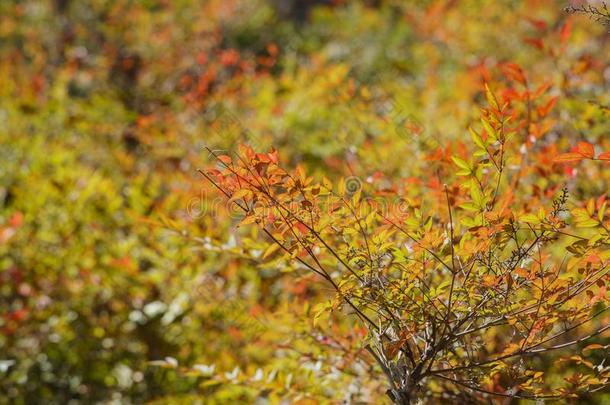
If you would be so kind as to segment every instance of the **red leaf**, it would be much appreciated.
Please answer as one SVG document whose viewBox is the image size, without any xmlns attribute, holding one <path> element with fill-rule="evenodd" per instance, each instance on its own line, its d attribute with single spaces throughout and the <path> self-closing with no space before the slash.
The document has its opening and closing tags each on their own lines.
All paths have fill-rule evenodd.
<svg viewBox="0 0 610 405">
<path fill-rule="evenodd" d="M 10 319 L 14 320 L 15 321 L 23 321 L 27 316 L 29 311 L 26 309 L 19 309 L 9 314 Z"/>
<path fill-rule="evenodd" d="M 23 215 L 20 211 L 16 211 L 11 217 L 9 221 L 10 226 L 14 228 L 18 228 L 22 225 L 24 216 Z"/>
</svg>

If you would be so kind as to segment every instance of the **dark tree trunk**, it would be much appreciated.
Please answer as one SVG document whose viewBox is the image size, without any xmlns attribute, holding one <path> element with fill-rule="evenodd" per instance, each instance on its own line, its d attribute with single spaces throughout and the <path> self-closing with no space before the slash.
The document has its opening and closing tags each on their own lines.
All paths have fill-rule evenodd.
<svg viewBox="0 0 610 405">
<path fill-rule="evenodd" d="M 412 404 L 412 400 L 411 395 L 409 392 L 402 390 L 388 390 L 386 394 L 390 397 L 394 404 L 399 405 L 410 405 Z"/>
</svg>

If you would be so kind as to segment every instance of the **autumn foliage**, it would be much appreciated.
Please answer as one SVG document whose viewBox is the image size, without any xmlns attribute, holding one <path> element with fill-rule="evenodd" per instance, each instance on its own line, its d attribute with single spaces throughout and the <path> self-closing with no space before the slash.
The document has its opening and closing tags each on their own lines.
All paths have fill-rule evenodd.
<svg viewBox="0 0 610 405">
<path fill-rule="evenodd" d="M 541 402 L 607 404 L 610 398 L 609 261 L 610 120 L 608 8 L 599 1 L 516 0 L 508 2 L 461 0 L 145 0 L 0 0 L 0 403 L 303 404 L 509 404 Z"/>
<path fill-rule="evenodd" d="M 438 180 L 414 196 L 400 180 L 383 188 L 374 180 L 350 190 L 350 179 L 334 185 L 326 179 L 317 181 L 302 170 L 288 171 L 279 164 L 277 152 L 259 153 L 244 145 L 235 158 L 213 154 L 218 167 L 201 173 L 245 214 L 239 225 L 257 224 L 271 242 L 263 257 L 277 254 L 316 274 L 335 291 L 334 297 L 314 310 L 314 322 L 331 312 L 343 310 L 357 318 L 369 332 L 362 342 L 388 378 L 388 394 L 396 403 L 410 403 L 417 398 L 439 395 L 456 388 L 514 398 L 569 398 L 603 389 L 609 382 L 608 368 L 577 355 L 565 358 L 556 351 L 590 342 L 610 328 L 599 321 L 608 309 L 609 253 L 605 246 L 609 237 L 606 195 L 568 209 L 570 198 L 564 175 L 553 176 L 542 188 L 536 187 L 541 172 L 558 173 L 562 168 L 542 160 L 533 143 L 544 139 L 549 111 L 544 89 L 522 95 L 512 87 L 499 98 L 486 86 L 487 107 L 482 110 L 480 124 L 469 128 L 471 144 L 456 155 L 440 151 L 429 159 L 429 166 Z M 533 360 L 550 355 L 557 364 L 567 361 L 583 365 L 586 371 L 565 376 L 562 384 L 551 383 Z M 581 141 L 574 152 L 558 155 L 553 162 L 572 162 L 584 159 L 604 160 L 605 152 L 595 157 L 594 146 Z M 584 351 L 607 350 L 607 346 L 589 344 Z M 517 85 L 526 86 L 525 80 L 517 78 Z M 583 233 L 581 228 L 591 228 L 595 232 Z M 583 325 L 596 325 L 590 331 Z"/>
</svg>

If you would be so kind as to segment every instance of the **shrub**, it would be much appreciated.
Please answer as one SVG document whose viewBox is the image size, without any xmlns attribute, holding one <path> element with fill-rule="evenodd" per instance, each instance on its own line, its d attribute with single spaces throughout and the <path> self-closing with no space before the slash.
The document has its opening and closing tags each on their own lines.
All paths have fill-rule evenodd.
<svg viewBox="0 0 610 405">
<path fill-rule="evenodd" d="M 606 196 L 575 203 L 573 210 L 568 208 L 570 197 L 560 163 L 587 159 L 610 161 L 608 151 L 595 156 L 594 145 L 581 141 L 573 152 L 561 154 L 552 161 L 534 145 L 545 140 L 544 128 L 556 99 L 547 97 L 543 88 L 524 98 L 514 91 L 505 91 L 499 99 L 488 88 L 485 93 L 488 106 L 482 110 L 480 124 L 469 129 L 472 145 L 455 153 L 441 147 L 429 157 L 429 176 L 414 182 L 345 179 L 334 185 L 327 179 L 316 181 L 301 168 L 289 172 L 280 165 L 277 151 L 258 153 L 244 145 L 235 159 L 212 152 L 217 166 L 201 174 L 244 213 L 240 225 L 258 225 L 271 243 L 263 257 L 278 255 L 295 262 L 295 267 L 314 273 L 335 291 L 334 298 L 314 310 L 314 324 L 333 312 L 346 312 L 358 319 L 368 332 L 362 343 L 388 379 L 388 395 L 395 403 L 408 404 L 419 398 L 461 396 L 466 392 L 525 399 L 575 398 L 603 389 L 610 380 L 610 369 L 594 355 L 609 348 L 596 342 L 610 326 L 600 321 L 607 312 L 610 253 L 607 248 L 610 238 Z M 527 86 L 524 74 L 513 64 L 506 68 L 518 85 Z M 546 378 L 545 359 L 553 361 L 550 367 L 564 379 Z M 563 361 L 579 365 L 578 372 L 562 371 Z M 569 352 L 575 350 L 593 356 L 589 359 Z"/>
</svg>

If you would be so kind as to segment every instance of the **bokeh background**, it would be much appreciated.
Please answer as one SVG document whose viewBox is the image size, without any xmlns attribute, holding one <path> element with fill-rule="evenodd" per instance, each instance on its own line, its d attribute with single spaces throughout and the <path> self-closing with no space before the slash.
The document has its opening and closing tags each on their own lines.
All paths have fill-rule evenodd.
<svg viewBox="0 0 610 405">
<path fill-rule="evenodd" d="M 234 228 L 238 218 L 195 171 L 210 163 L 204 147 L 231 152 L 243 141 L 262 151 L 274 146 L 288 166 L 300 165 L 330 178 L 379 176 L 414 178 L 421 174 L 427 152 L 466 135 L 466 127 L 477 117 L 483 83 L 501 83 L 503 62 L 519 63 L 536 85 L 548 81 L 561 92 L 562 126 L 593 141 L 607 137 L 610 71 L 610 47 L 606 28 L 582 16 L 568 16 L 563 10 L 567 2 L 546 0 L 305 1 L 223 0 L 1 0 L 0 5 L 0 403 L 271 403 L 283 399 L 295 403 L 383 403 L 383 380 L 371 370 L 371 363 L 353 347 L 364 331 L 348 319 L 337 320 L 331 330 L 312 326 L 310 310 L 329 293 L 311 277 L 282 262 L 263 260 L 264 242 L 256 243 L 255 230 Z"/>
</svg>

